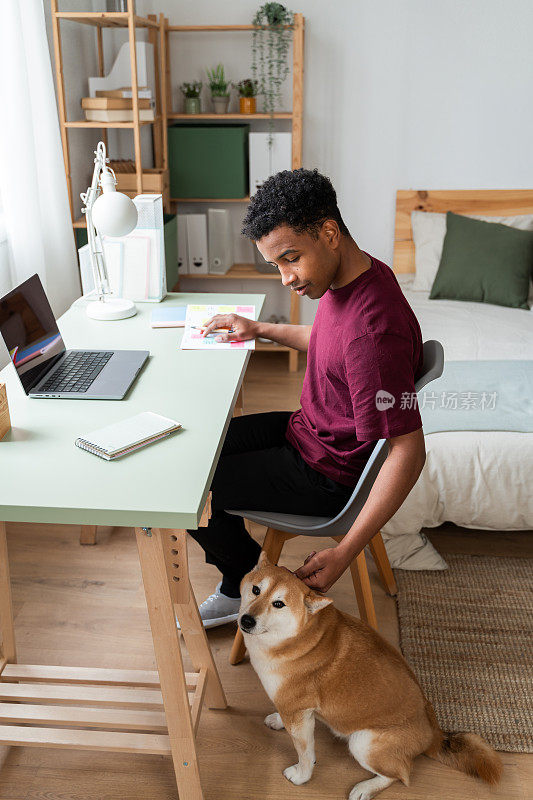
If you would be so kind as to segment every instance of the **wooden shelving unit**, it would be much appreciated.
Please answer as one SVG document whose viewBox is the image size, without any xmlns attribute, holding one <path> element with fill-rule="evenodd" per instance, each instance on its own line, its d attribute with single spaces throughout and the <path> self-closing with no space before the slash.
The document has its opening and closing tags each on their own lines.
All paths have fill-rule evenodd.
<svg viewBox="0 0 533 800">
<path fill-rule="evenodd" d="M 196 202 L 213 204 L 216 203 L 247 203 L 250 201 L 250 197 L 249 196 L 242 198 L 170 198 L 170 203 L 196 203 Z"/>
<path fill-rule="evenodd" d="M 167 119 L 172 120 L 210 120 L 231 119 L 237 119 L 242 121 L 244 116 L 248 120 L 266 120 L 270 119 L 270 115 L 266 113 L 243 114 L 236 112 L 223 114 L 207 113 L 194 114 L 176 113 L 171 113 L 167 114 Z M 291 112 L 276 112 L 272 115 L 274 119 L 284 119 L 291 120 L 293 116 Z"/>
<path fill-rule="evenodd" d="M 163 14 L 157 19 L 154 14 L 143 18 L 134 13 L 134 0 L 128 0 L 128 10 L 124 12 L 67 12 L 58 10 L 58 0 L 51 0 L 52 22 L 61 137 L 72 223 L 74 229 L 86 228 L 85 219 L 80 217 L 79 201 L 73 199 L 68 131 L 79 129 L 99 129 L 106 148 L 108 143 L 107 130 L 112 129 L 129 129 L 133 130 L 135 161 L 135 190 L 122 190 L 131 196 L 155 189 L 146 187 L 148 182 L 152 186 L 155 177 L 163 195 L 164 203 L 168 207 L 168 166 L 166 142 L 166 95 L 161 92 L 162 54 L 165 48 Z M 132 122 L 97 122 L 82 120 L 67 120 L 61 37 L 61 22 L 73 22 L 93 26 L 96 32 L 99 75 L 104 76 L 103 29 L 127 28 L 129 36 L 133 116 Z M 136 30 L 140 28 L 148 29 L 148 41 L 154 45 L 155 79 L 155 96 L 156 112 L 154 121 L 140 120 L 139 115 L 136 45 Z M 155 169 L 142 171 L 140 129 L 147 125 L 152 125 Z M 119 187 L 122 173 L 118 173 Z"/>
<path fill-rule="evenodd" d="M 85 228 L 86 224 L 72 195 L 71 165 L 69 149 L 69 131 L 80 129 L 99 129 L 107 148 L 107 130 L 112 129 L 131 129 L 133 133 L 136 171 L 134 189 L 121 189 L 131 196 L 145 192 L 155 191 L 153 181 L 159 174 L 165 210 L 176 210 L 177 204 L 192 203 L 248 203 L 251 197 L 235 198 L 170 198 L 168 188 L 168 144 L 167 127 L 168 121 L 268 120 L 271 116 L 265 112 L 248 115 L 234 113 L 221 115 L 212 113 L 190 115 L 172 112 L 169 47 L 169 34 L 176 33 L 254 31 L 253 25 L 171 25 L 163 14 L 141 17 L 135 14 L 133 0 L 128 0 L 128 10 L 124 12 L 65 12 L 57 10 L 58 0 L 50 0 L 51 4 L 61 138 L 73 229 Z M 131 68 L 131 84 L 133 92 L 133 121 L 114 123 L 67 119 L 61 40 L 61 22 L 74 22 L 95 27 L 100 77 L 104 75 L 103 28 L 128 28 Z M 273 116 L 274 120 L 287 120 L 291 122 L 292 134 L 292 169 L 302 167 L 304 16 L 298 12 L 294 17 L 293 42 L 293 110 L 275 112 Z M 136 31 L 139 27 L 148 29 L 148 39 L 154 46 L 156 86 L 156 114 L 154 122 L 140 121 L 139 115 L 136 49 Z M 235 264 L 226 275 L 199 275 L 194 277 L 209 279 L 246 280 L 280 280 L 279 275 L 260 273 L 251 265 Z M 145 125 L 153 125 L 153 133 L 155 168 L 142 171 L 140 130 Z M 257 350 L 269 352 L 289 352 L 289 371 L 296 371 L 298 366 L 298 353 L 292 349 L 278 345 L 257 342 Z M 298 325 L 300 317 L 300 298 L 294 293 L 290 295 L 290 322 Z M 183 275 L 182 280 L 193 276 Z"/>
<path fill-rule="evenodd" d="M 191 277 L 195 279 L 211 279 L 213 278 L 220 279 L 247 280 L 252 279 L 281 281 L 279 273 L 259 273 L 256 269 L 254 264 L 236 263 L 224 274 L 213 274 L 211 273 L 205 274 L 185 275 L 181 277 Z"/>
<path fill-rule="evenodd" d="M 248 120 L 267 120 L 271 117 L 268 113 L 244 114 L 234 113 L 224 114 L 203 113 L 194 115 L 172 112 L 169 37 L 171 33 L 232 32 L 252 32 L 256 26 L 250 25 L 170 25 L 165 17 L 163 21 L 164 50 L 162 56 L 162 92 L 166 100 L 166 118 L 170 121 Z M 296 169 L 302 166 L 303 108 L 304 34 L 305 21 L 302 13 L 296 13 L 294 17 L 293 40 L 293 107 L 291 111 L 281 111 L 273 114 L 275 120 L 290 120 L 292 129 L 292 149 L 291 168 Z M 180 281 L 190 278 L 240 280 L 280 280 L 280 275 L 260 273 L 252 265 L 236 264 L 224 275 L 182 275 Z M 173 207 L 183 203 L 248 203 L 250 198 L 169 198 Z M 296 371 L 298 367 L 298 353 L 293 349 L 275 344 L 268 344 L 257 342 L 257 350 L 267 352 L 289 352 L 289 371 Z M 296 293 L 291 292 L 290 305 L 290 322 L 298 325 L 300 318 L 300 299 Z"/>
</svg>

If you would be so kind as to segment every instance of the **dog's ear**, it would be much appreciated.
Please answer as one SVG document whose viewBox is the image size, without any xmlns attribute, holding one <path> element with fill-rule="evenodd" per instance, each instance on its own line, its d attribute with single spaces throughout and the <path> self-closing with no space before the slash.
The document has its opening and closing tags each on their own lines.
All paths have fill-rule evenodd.
<svg viewBox="0 0 533 800">
<path fill-rule="evenodd" d="M 257 566 L 261 566 L 265 565 L 270 564 L 270 562 L 265 552 L 261 551 L 257 564 Z"/>
<path fill-rule="evenodd" d="M 304 603 L 308 611 L 312 614 L 314 614 L 329 605 L 333 602 L 330 598 L 326 597 L 314 592 L 310 592 L 310 593 L 306 595 L 304 599 Z"/>
</svg>

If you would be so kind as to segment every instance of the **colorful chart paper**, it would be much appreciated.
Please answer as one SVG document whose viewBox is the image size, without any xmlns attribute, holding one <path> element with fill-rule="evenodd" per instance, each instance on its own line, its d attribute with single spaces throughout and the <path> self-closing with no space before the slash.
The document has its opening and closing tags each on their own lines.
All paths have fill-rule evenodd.
<svg viewBox="0 0 533 800">
<path fill-rule="evenodd" d="M 255 339 L 238 342 L 216 342 L 216 336 L 209 335 L 203 338 L 201 328 L 214 316 L 218 314 L 229 314 L 233 313 L 255 321 L 255 306 L 243 305 L 199 305 L 191 304 L 187 306 L 187 311 L 184 334 L 181 343 L 181 349 L 216 350 L 231 350 L 240 349 L 251 350 L 255 349 Z"/>
</svg>

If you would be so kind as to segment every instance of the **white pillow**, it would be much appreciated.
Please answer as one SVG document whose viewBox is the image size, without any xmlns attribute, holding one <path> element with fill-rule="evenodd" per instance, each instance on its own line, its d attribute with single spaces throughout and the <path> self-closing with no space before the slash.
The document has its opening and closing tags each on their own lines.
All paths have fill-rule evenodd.
<svg viewBox="0 0 533 800">
<path fill-rule="evenodd" d="M 411 216 L 413 238 L 415 249 L 415 265 L 416 273 L 410 289 L 420 291 L 430 291 L 436 276 L 441 257 L 446 230 L 446 214 L 420 211 L 412 211 Z M 468 214 L 471 218 L 488 222 L 500 223 L 524 230 L 533 230 L 533 215 L 499 216 L 487 216 Z"/>
</svg>

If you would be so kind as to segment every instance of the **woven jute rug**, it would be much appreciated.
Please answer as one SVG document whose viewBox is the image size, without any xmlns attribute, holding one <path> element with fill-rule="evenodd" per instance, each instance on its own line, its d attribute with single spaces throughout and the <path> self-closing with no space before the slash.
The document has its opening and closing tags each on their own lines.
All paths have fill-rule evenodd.
<svg viewBox="0 0 533 800">
<path fill-rule="evenodd" d="M 462 555 L 446 555 L 449 570 L 441 572 L 394 570 L 400 591 L 397 598 L 400 624 L 401 649 L 434 707 L 441 727 L 447 731 L 472 731 L 484 737 L 496 750 L 533 753 L 533 559 Z"/>
</svg>

